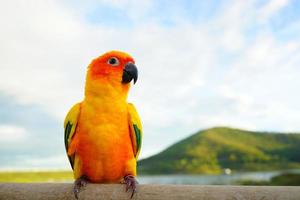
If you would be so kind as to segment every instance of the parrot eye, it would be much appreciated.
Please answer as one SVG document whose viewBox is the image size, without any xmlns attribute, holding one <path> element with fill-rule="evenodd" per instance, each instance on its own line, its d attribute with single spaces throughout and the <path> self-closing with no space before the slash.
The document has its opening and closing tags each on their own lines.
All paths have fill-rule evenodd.
<svg viewBox="0 0 300 200">
<path fill-rule="evenodd" d="M 115 66 L 119 65 L 119 61 L 116 57 L 112 57 L 108 59 L 107 63 L 113 66 Z"/>
</svg>

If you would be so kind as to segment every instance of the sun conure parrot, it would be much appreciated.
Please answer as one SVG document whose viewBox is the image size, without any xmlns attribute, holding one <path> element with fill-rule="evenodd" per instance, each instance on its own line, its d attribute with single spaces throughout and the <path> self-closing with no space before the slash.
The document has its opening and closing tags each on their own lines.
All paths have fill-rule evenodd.
<svg viewBox="0 0 300 200">
<path fill-rule="evenodd" d="M 92 61 L 88 67 L 86 78 L 85 92 L 85 96 L 82 102 L 75 104 L 68 113 L 64 122 L 64 138 L 67 154 L 74 173 L 74 192 L 76 199 L 81 189 L 87 182 L 98 183 L 118 183 L 122 182 L 126 184 L 126 191 L 132 189 L 132 197 L 136 191 L 136 164 L 141 147 L 142 133 L 142 128 L 139 116 L 133 104 L 126 102 L 131 81 L 136 82 L 138 77 L 138 72 L 133 58 L 126 53 L 118 51 L 110 51 Z"/>
</svg>

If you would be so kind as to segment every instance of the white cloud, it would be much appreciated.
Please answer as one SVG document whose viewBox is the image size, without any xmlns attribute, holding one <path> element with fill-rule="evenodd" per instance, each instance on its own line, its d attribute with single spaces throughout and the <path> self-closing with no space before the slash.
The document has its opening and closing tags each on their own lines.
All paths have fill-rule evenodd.
<svg viewBox="0 0 300 200">
<path fill-rule="evenodd" d="M 31 170 L 35 170 L 39 171 L 44 170 L 71 170 L 71 166 L 70 165 L 66 155 L 54 155 L 46 157 L 38 157 L 34 155 L 27 155 L 25 156 L 18 156 L 13 159 L 18 159 L 18 160 L 21 164 L 14 165 L 10 165 L 6 163 L 2 163 L 1 162 L 0 171 L 16 171 L 14 170 L 20 171 L 24 170 L 26 171 Z"/>
<path fill-rule="evenodd" d="M 140 72 L 139 82 L 131 89 L 130 100 L 136 104 L 144 123 L 145 135 L 143 156 L 153 153 L 201 128 L 219 125 L 228 125 L 241 128 L 256 129 L 300 130 L 297 120 L 298 104 L 300 96 L 297 92 L 299 83 L 300 44 L 298 38 L 284 42 L 277 38 L 269 27 L 261 25 L 265 23 L 282 8 L 287 5 L 288 1 L 268 1 L 258 12 L 254 1 L 234 1 L 225 6 L 215 18 L 209 19 L 202 24 L 192 23 L 181 18 L 177 25 L 167 27 L 150 20 L 139 24 L 137 19 L 146 14 L 151 5 L 151 1 L 143 1 L 140 5 L 127 0 L 124 4 L 112 3 L 113 6 L 120 6 L 124 9 L 131 8 L 129 17 L 137 22 L 130 28 L 103 26 L 86 22 L 84 17 L 86 10 L 79 9 L 81 12 L 58 1 L 38 2 L 34 1 L 7 1 L 1 3 L 0 10 L 3 16 L 0 20 L 2 30 L 0 52 L 1 65 L 0 70 L 0 91 L 13 95 L 21 102 L 38 104 L 61 121 L 72 104 L 82 99 L 86 67 L 93 58 L 110 49 L 120 49 L 131 53 L 136 59 Z M 264 26 L 252 33 L 247 32 L 257 24 Z M 158 138 L 164 138 L 164 143 L 156 146 Z"/>
<path fill-rule="evenodd" d="M 269 18 L 273 16 L 275 14 L 281 9 L 288 5 L 289 1 L 290 0 L 270 0 L 259 10 L 258 15 L 258 19 L 265 23 L 269 20 Z"/>
<path fill-rule="evenodd" d="M 49 167 L 47 168 L 65 169 L 71 169 L 71 167 L 68 161 L 67 156 L 68 155 L 55 155 L 53 156 L 46 157 L 40 158 L 28 158 L 24 160 L 24 165 L 25 167 L 28 166 L 31 168 L 38 168 L 36 169 L 42 168 L 45 166 Z"/>
<path fill-rule="evenodd" d="M 25 128 L 14 125 L 6 124 L 0 124 L 0 142 L 1 144 L 10 143 L 16 143 L 22 140 L 27 137 L 27 132 Z"/>
</svg>

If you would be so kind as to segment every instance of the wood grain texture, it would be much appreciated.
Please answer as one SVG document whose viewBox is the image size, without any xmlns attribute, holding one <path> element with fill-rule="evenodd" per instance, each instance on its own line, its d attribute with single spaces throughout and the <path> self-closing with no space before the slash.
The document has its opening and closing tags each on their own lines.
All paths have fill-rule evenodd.
<svg viewBox="0 0 300 200">
<path fill-rule="evenodd" d="M 132 199 L 149 200 L 199 200 L 300 200 L 300 187 L 280 186 L 210 186 L 188 185 L 138 185 L 138 192 Z M 0 183 L 0 200 L 35 200 L 39 199 L 52 200 L 64 200 L 75 199 L 72 190 L 73 185 L 66 183 L 34 183 L 30 184 L 4 183 Z M 79 200 L 104 200 L 108 199 L 113 200 L 130 200 L 130 193 L 125 193 L 125 186 L 120 184 L 108 184 L 104 185 L 100 184 L 88 184 L 84 191 L 79 194 Z"/>
</svg>

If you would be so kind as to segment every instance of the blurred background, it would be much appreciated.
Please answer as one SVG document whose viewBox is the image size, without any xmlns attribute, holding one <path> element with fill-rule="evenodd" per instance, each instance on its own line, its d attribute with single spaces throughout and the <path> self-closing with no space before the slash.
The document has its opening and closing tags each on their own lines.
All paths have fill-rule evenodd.
<svg viewBox="0 0 300 200">
<path fill-rule="evenodd" d="M 299 121 L 300 103 L 299 89 L 300 85 L 300 2 L 295 0 L 259 0 L 237 1 L 232 0 L 192 1 L 177 0 L 173 1 L 144 0 L 56 1 L 1 1 L 0 6 L 1 17 L 0 76 L 0 181 L 30 182 L 35 181 L 72 181 L 71 169 L 65 154 L 63 139 L 63 120 L 70 107 L 75 103 L 83 99 L 85 75 L 90 60 L 111 49 L 126 51 L 134 57 L 139 70 L 139 80 L 131 89 L 129 100 L 135 104 L 143 121 L 144 136 L 139 169 L 141 183 L 210 184 L 300 184 L 299 172 L 300 164 L 300 125 Z"/>
</svg>

